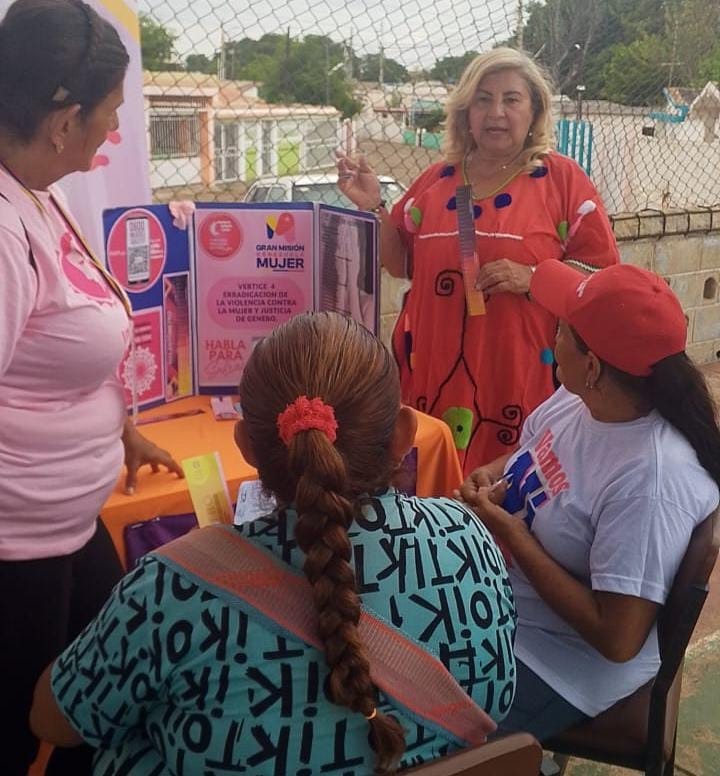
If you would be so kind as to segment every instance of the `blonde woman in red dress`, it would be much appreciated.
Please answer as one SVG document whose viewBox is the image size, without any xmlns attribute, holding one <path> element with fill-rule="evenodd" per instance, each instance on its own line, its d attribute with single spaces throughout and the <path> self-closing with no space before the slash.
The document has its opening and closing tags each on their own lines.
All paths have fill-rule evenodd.
<svg viewBox="0 0 720 776">
<path fill-rule="evenodd" d="M 574 161 L 552 150 L 551 88 L 539 68 L 522 52 L 500 47 L 472 60 L 448 100 L 443 160 L 429 167 L 413 182 L 403 199 L 389 213 L 381 200 L 378 178 L 363 158 L 338 157 L 338 186 L 358 208 L 376 212 L 381 223 L 381 260 L 391 275 L 413 279 L 394 332 L 392 346 L 401 371 L 404 401 L 446 421 L 451 428 L 466 475 L 482 463 L 515 449 L 523 421 L 553 390 L 553 343 L 558 321 L 527 296 L 533 269 L 544 260 L 563 261 L 589 273 L 619 261 L 618 252 L 607 214 L 590 179 Z M 461 271 L 455 190 L 466 183 L 472 187 L 476 244 L 479 263 L 476 285 L 485 295 L 486 314 L 468 316 Z"/>
</svg>

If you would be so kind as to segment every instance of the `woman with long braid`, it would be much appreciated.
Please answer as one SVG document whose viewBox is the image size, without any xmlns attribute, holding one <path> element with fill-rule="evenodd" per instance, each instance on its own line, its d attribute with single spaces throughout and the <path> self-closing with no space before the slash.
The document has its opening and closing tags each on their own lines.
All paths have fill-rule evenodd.
<svg viewBox="0 0 720 776">
<path fill-rule="evenodd" d="M 399 663 L 433 660 L 463 698 L 484 716 L 500 722 L 513 700 L 515 668 L 511 652 L 516 616 L 502 556 L 489 534 L 463 505 L 450 499 L 407 498 L 389 485 L 414 440 L 415 411 L 401 405 L 398 372 L 391 355 L 377 339 L 354 320 L 330 313 L 299 315 L 257 345 L 248 362 L 240 386 L 243 417 L 236 429 L 237 443 L 279 505 L 274 512 L 235 529 L 223 526 L 201 529 L 149 556 L 120 584 L 99 617 L 45 674 L 38 685 L 32 720 L 37 732 L 60 744 L 70 745 L 82 737 L 100 747 L 96 772 L 141 774 L 242 772 L 246 774 L 354 774 L 389 773 L 445 754 L 464 743 L 425 712 L 436 704 L 430 672 L 414 672 L 394 696 L 378 666 L 378 643 L 386 637 L 402 644 Z M 289 572 L 293 582 L 279 587 L 280 602 L 274 609 L 254 604 L 249 589 L 255 584 L 262 594 Z M 301 639 L 287 625 L 294 609 L 309 611 L 313 631 Z M 209 572 L 203 576 L 176 562 L 178 546 L 204 560 Z M 245 562 L 257 556 L 274 568 L 269 576 L 257 568 L 244 577 Z M 368 638 L 368 621 L 378 626 L 383 638 Z M 235 578 L 240 592 L 230 600 L 225 591 Z M 207 539 L 222 535 L 217 549 L 208 551 Z M 408 693 L 418 697 L 420 710 L 406 702 Z"/>
</svg>

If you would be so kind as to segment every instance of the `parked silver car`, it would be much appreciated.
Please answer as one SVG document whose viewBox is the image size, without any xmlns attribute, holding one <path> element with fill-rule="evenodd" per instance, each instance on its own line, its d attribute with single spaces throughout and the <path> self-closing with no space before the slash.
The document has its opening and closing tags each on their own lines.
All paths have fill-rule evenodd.
<svg viewBox="0 0 720 776">
<path fill-rule="evenodd" d="M 291 201 L 320 202 L 330 205 L 351 208 L 355 206 L 342 194 L 337 186 L 337 174 L 333 171 L 324 173 L 281 176 L 265 176 L 256 180 L 249 188 L 244 198 L 244 202 L 287 202 Z M 391 177 L 378 175 L 381 188 L 381 196 L 389 207 L 404 195 L 407 188 Z"/>
</svg>

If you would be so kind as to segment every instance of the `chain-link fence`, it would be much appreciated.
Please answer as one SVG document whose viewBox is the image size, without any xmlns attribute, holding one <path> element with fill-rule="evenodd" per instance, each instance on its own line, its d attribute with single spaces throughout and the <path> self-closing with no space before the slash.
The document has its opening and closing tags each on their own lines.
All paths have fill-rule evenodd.
<svg viewBox="0 0 720 776">
<path fill-rule="evenodd" d="M 141 26 L 152 187 L 156 198 L 237 199 L 246 197 L 256 201 L 321 198 L 333 202 L 338 195 L 331 172 L 335 147 L 359 147 L 385 180 L 387 198 L 392 199 L 430 162 L 440 158 L 444 103 L 463 69 L 476 54 L 501 43 L 523 47 L 547 68 L 555 83 L 556 142 L 559 150 L 575 158 L 592 176 L 611 213 L 710 206 L 720 202 L 720 142 L 717 137 L 720 106 L 720 0 L 496 0 L 479 3 L 468 0 L 387 0 L 250 0 L 140 0 Z"/>
</svg>

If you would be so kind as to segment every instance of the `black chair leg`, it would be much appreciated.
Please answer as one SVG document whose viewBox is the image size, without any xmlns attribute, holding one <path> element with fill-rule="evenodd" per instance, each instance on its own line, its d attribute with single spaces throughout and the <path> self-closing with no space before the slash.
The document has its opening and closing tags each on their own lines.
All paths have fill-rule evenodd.
<svg viewBox="0 0 720 776">
<path fill-rule="evenodd" d="M 674 776 L 674 768 L 676 752 L 676 738 L 673 743 L 672 751 L 669 759 L 665 766 L 663 776 Z"/>
</svg>

